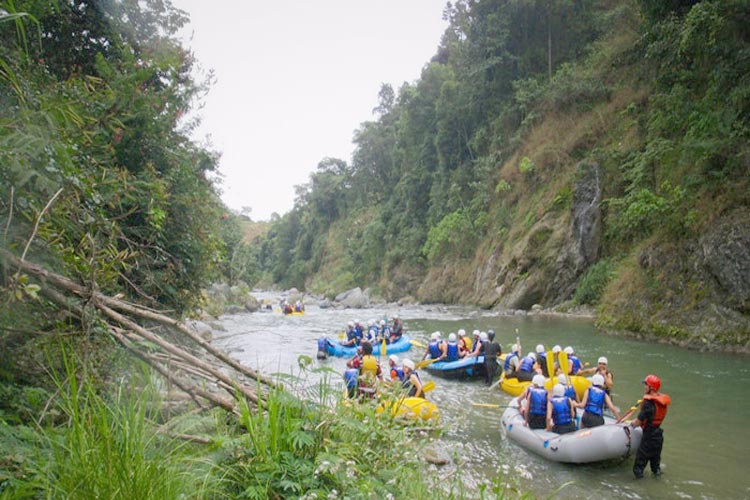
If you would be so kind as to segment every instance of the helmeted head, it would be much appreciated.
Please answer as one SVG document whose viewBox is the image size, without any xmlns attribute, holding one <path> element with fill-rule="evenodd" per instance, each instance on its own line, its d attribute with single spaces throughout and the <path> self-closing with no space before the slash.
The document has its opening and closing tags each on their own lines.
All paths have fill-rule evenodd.
<svg viewBox="0 0 750 500">
<path fill-rule="evenodd" d="M 448 337 L 448 340 L 451 342 L 455 342 L 457 338 L 455 333 L 450 333 Z"/>
<path fill-rule="evenodd" d="M 534 357 L 536 357 L 534 352 L 529 352 L 527 355 L 527 357 L 534 359 L 536 358 Z"/>
<path fill-rule="evenodd" d="M 652 391 L 658 392 L 661 386 L 661 382 L 658 376 L 650 374 L 643 380 L 643 384 L 647 385 L 649 389 L 654 390 Z"/>
<path fill-rule="evenodd" d="M 404 368 L 408 368 L 411 372 L 412 371 L 415 369 L 415 363 L 410 359 L 405 359 L 403 362 L 403 366 Z"/>
<path fill-rule="evenodd" d="M 543 353 L 544 351 L 544 346 L 541 344 L 540 344 L 536 346 L 536 352 L 539 353 Z"/>
<path fill-rule="evenodd" d="M 349 327 L 353 328 L 355 325 L 353 321 L 349 321 L 348 324 Z"/>
<path fill-rule="evenodd" d="M 544 376 L 540 374 L 538 374 L 533 377 L 532 381 L 533 385 L 537 386 L 538 387 L 543 387 L 545 383 L 546 380 Z"/>
<path fill-rule="evenodd" d="M 381 327 L 386 325 L 386 324 L 385 320 L 380 320 L 379 324 Z"/>
<path fill-rule="evenodd" d="M 572 347 L 570 346 L 566 346 L 563 351 L 568 355 L 570 355 L 574 354 L 574 351 Z"/>
<path fill-rule="evenodd" d="M 485 341 L 488 339 L 488 336 L 486 332 L 482 331 L 481 333 L 480 331 L 480 340 Z"/>
<path fill-rule="evenodd" d="M 555 397 L 560 397 L 564 395 L 565 393 L 565 387 L 562 385 L 558 383 L 559 384 L 555 384 L 552 390 L 552 395 Z"/>
<path fill-rule="evenodd" d="M 552 349 L 553 354 L 557 354 L 561 352 L 562 350 L 561 346 L 559 345 L 555 345 Z"/>
<path fill-rule="evenodd" d="M 591 379 L 592 385 L 602 387 L 604 384 L 604 377 L 600 374 L 595 374 L 595 375 L 591 377 Z"/>
<path fill-rule="evenodd" d="M 373 319 L 369 319 L 367 323 L 369 328 L 370 327 L 372 326 L 376 323 L 375 322 Z"/>
<path fill-rule="evenodd" d="M 431 338 L 432 340 L 436 340 L 440 339 L 441 335 L 439 331 L 436 331 L 431 334 Z"/>
<path fill-rule="evenodd" d="M 473 330 L 472 334 L 474 337 L 478 337 L 480 335 L 480 331 L 478 329 L 474 329 L 476 330 Z"/>
<path fill-rule="evenodd" d="M 395 314 L 394 314 L 392 318 L 394 320 L 399 320 L 399 315 Z"/>
<path fill-rule="evenodd" d="M 494 330 L 488 330 L 487 335 L 489 339 L 490 340 L 494 340 L 495 336 L 495 334 Z"/>
<path fill-rule="evenodd" d="M 399 364 L 400 360 L 398 356 L 394 354 L 393 354 L 388 357 L 390 363 L 395 366 Z"/>
<path fill-rule="evenodd" d="M 327 339 L 327 335 L 328 334 L 324 333 L 320 336 L 324 339 Z"/>
<path fill-rule="evenodd" d="M 601 365 L 605 365 L 605 367 L 608 363 L 608 359 L 605 357 L 603 356 L 598 358 L 598 362 L 597 363 Z"/>
<path fill-rule="evenodd" d="M 560 384 L 567 385 L 567 379 L 565 374 L 559 374 L 558 377 L 558 383 Z"/>
<path fill-rule="evenodd" d="M 458 332 L 458 336 L 461 337 L 462 337 L 466 335 L 466 331 L 463 329 L 459 329 Z"/>
<path fill-rule="evenodd" d="M 520 346 L 517 344 L 513 344 L 511 348 L 511 352 L 513 352 L 518 353 L 520 350 Z"/>
</svg>

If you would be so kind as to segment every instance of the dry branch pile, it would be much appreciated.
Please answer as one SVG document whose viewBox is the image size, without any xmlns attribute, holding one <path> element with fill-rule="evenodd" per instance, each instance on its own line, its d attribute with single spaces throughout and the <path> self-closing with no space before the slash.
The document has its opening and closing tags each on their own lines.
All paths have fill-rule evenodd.
<svg viewBox="0 0 750 500">
<path fill-rule="evenodd" d="M 237 412 L 236 397 L 244 397 L 251 405 L 262 403 L 264 389 L 278 387 L 272 379 L 242 365 L 211 345 L 182 322 L 148 308 L 102 294 L 93 283 L 89 286 L 85 286 L 43 267 L 18 258 L 9 252 L 0 248 L 0 254 L 5 262 L 4 267 L 28 274 L 38 280 L 41 289 L 39 293 L 58 306 L 83 320 L 91 315 L 92 310 L 96 310 L 98 320 L 116 340 L 130 352 L 147 363 L 171 384 L 188 394 L 199 407 L 217 406 L 231 412 Z M 227 398 L 211 388 L 221 388 L 229 394 Z M 175 335 L 179 336 L 180 342 L 170 340 Z"/>
</svg>

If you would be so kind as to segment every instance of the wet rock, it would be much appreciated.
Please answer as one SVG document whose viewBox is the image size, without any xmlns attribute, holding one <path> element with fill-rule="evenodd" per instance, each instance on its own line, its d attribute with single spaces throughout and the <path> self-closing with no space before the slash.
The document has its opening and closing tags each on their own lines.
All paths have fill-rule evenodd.
<svg viewBox="0 0 750 500">
<path fill-rule="evenodd" d="M 361 289 L 358 286 L 357 288 L 351 289 L 336 296 L 334 302 L 341 306 L 348 308 L 365 308 L 369 303 L 369 299 Z"/>
<path fill-rule="evenodd" d="M 211 341 L 213 336 L 212 330 L 211 326 L 203 322 L 195 320 L 188 320 L 185 324 L 187 328 L 198 334 L 203 340 L 207 341 Z"/>
<path fill-rule="evenodd" d="M 447 452 L 443 449 L 439 448 L 435 445 L 431 446 L 428 446 L 424 449 L 423 456 L 426 462 L 436 465 L 447 465 L 451 463 L 451 459 Z"/>
</svg>

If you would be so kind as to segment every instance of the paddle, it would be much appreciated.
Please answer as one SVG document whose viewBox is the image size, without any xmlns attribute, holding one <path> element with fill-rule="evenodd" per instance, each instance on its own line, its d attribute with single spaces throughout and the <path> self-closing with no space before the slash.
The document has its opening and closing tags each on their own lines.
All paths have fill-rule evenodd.
<svg viewBox="0 0 750 500">
<path fill-rule="evenodd" d="M 431 391 L 436 388 L 436 384 L 432 380 L 425 383 L 422 387 L 423 394 Z"/>
<path fill-rule="evenodd" d="M 380 356 L 381 358 L 385 357 L 387 351 L 386 342 L 385 338 L 381 341 Z"/>
<path fill-rule="evenodd" d="M 546 361 L 548 377 L 553 379 L 554 375 L 554 355 L 552 351 L 548 351 L 546 357 Z"/>
<path fill-rule="evenodd" d="M 559 361 L 561 370 L 565 374 L 567 383 L 570 384 L 569 371 L 569 362 L 567 353 L 563 351 L 559 353 Z"/>
<path fill-rule="evenodd" d="M 493 409 L 500 408 L 507 408 L 511 406 L 509 405 L 490 404 L 486 403 L 478 403 L 472 402 L 472 405 L 476 407 L 487 408 L 495 408 Z"/>
<path fill-rule="evenodd" d="M 614 423 L 618 424 L 620 423 L 624 420 L 635 411 L 642 402 L 642 400 L 638 400 L 634 406 L 633 406 L 623 415 Z"/>
<path fill-rule="evenodd" d="M 415 365 L 415 369 L 420 369 L 425 367 L 437 361 L 438 361 L 438 357 L 433 359 L 421 360 L 416 363 Z"/>
<path fill-rule="evenodd" d="M 421 348 L 425 348 L 428 347 L 424 344 L 416 340 L 412 339 L 409 341 L 414 345 Z"/>
</svg>

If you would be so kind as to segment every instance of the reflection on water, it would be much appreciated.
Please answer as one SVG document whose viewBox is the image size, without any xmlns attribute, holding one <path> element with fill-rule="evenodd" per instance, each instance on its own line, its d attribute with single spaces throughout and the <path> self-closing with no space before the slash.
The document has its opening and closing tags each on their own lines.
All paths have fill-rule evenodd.
<svg viewBox="0 0 750 500">
<path fill-rule="evenodd" d="M 317 338 L 323 333 L 336 337 L 348 321 L 390 318 L 396 313 L 403 319 L 408 333 L 426 345 L 431 331 L 440 330 L 444 336 L 459 329 L 494 329 L 505 352 L 515 340 L 517 328 L 524 354 L 541 342 L 549 349 L 553 344 L 572 345 L 582 360 L 592 362 L 602 355 L 606 355 L 614 375 L 613 399 L 620 408 L 628 408 L 642 396 L 641 380 L 649 373 L 657 373 L 673 401 L 664 425 L 665 442 L 662 460 L 663 476 L 636 481 L 631 473 L 632 459 L 618 464 L 576 466 L 549 462 L 504 440 L 499 429 L 502 409 L 473 407 L 472 402 L 506 404 L 511 397 L 496 389 L 491 391 L 479 380 L 462 381 L 435 379 L 437 387 L 429 396 L 441 410 L 444 441 L 456 463 L 446 467 L 460 467 L 462 478 L 472 477 L 471 483 L 489 481 L 500 471 L 544 498 L 569 481 L 557 498 L 680 499 L 709 499 L 750 498 L 750 480 L 745 472 L 745 462 L 749 457 L 750 368 L 744 356 L 703 353 L 600 335 L 588 319 L 506 316 L 451 307 L 423 306 L 386 307 L 361 310 L 320 309 L 308 303 L 305 316 L 285 316 L 269 312 L 221 317 L 224 331 L 215 333 L 215 343 L 246 364 L 267 373 L 299 373 L 298 356 L 305 355 L 315 358 Z M 337 374 L 343 373 L 345 358 L 330 358 L 322 361 L 314 360 L 316 366 L 329 367 Z M 422 349 L 413 348 L 401 358 L 421 359 Z M 306 383 L 313 387 L 318 381 L 316 374 L 309 374 Z M 330 381 L 341 385 L 341 378 L 335 375 Z M 425 381 L 433 378 L 427 373 L 422 373 Z M 271 294 L 258 297 L 276 299 Z"/>
</svg>

